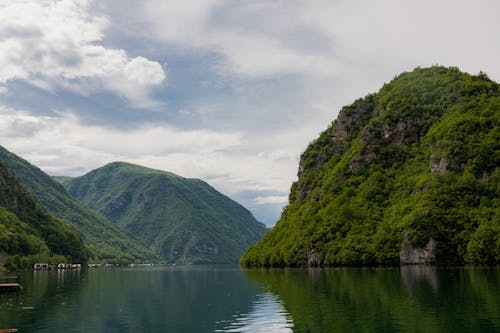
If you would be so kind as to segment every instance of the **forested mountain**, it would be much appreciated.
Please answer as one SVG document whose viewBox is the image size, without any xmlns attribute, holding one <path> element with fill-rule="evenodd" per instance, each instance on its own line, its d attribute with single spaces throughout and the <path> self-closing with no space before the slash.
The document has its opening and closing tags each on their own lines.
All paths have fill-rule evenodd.
<svg viewBox="0 0 500 333">
<path fill-rule="evenodd" d="M 82 239 L 90 252 L 90 260 L 102 262 L 120 263 L 154 261 L 158 260 L 157 256 L 126 232 L 95 212 L 89 209 L 69 195 L 63 186 L 37 167 L 0 146 L 0 159 L 4 160 L 9 169 L 14 173 L 16 177 L 37 199 L 41 205 L 55 216 L 73 227 Z"/>
<path fill-rule="evenodd" d="M 471 76 L 456 69 L 435 66 L 402 74 L 383 86 L 378 93 L 369 95 L 342 109 L 337 118 L 316 140 L 311 143 L 301 157 L 297 181 L 292 185 L 288 204 L 276 226 L 245 254 L 241 263 L 250 266 L 365 265 L 409 263 L 500 263 L 500 87 L 483 73 Z"/>
<path fill-rule="evenodd" d="M 16 178 L 0 158 L 0 264 L 12 269 L 19 268 L 26 268 L 36 262 L 46 262 L 59 263 L 64 262 L 85 263 L 87 259 L 87 252 L 81 240 L 72 228 L 48 213 Z"/>
<path fill-rule="evenodd" d="M 82 177 L 61 180 L 71 195 L 129 232 L 158 254 L 168 263 L 236 263 L 249 245 L 254 244 L 267 230 L 262 223 L 257 222 L 249 211 L 234 201 L 220 193 L 203 181 L 196 179 L 187 179 L 174 174 L 127 163 L 115 162 L 90 172 Z"/>
</svg>

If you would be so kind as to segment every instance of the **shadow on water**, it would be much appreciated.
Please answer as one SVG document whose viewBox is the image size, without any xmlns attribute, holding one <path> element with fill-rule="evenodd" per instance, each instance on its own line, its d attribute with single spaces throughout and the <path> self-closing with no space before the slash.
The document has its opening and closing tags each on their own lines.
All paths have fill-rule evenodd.
<svg viewBox="0 0 500 333">
<path fill-rule="evenodd" d="M 382 269 L 356 268 L 295 270 L 244 270 L 245 274 L 249 280 L 258 283 L 265 290 L 277 296 L 293 320 L 293 332 L 370 332 L 374 331 L 393 332 L 468 332 L 476 331 L 489 332 L 500 331 L 500 276 L 498 268 L 452 268 L 448 269 L 425 266 L 409 266 L 407 267 Z"/>
</svg>

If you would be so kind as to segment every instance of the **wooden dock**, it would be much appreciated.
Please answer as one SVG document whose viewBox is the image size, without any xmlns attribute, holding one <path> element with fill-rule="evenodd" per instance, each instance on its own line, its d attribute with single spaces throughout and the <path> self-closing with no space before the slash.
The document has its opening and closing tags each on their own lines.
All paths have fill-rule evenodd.
<svg viewBox="0 0 500 333">
<path fill-rule="evenodd" d="M 0 284 L 0 292 L 7 292 L 18 291 L 22 289 L 22 287 L 20 284 L 16 283 L 7 283 L 5 284 Z"/>
</svg>

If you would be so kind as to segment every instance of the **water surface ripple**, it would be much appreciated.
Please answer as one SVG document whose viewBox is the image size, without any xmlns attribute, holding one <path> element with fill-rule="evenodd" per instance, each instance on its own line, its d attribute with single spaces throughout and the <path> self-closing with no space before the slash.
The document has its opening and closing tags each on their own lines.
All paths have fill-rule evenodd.
<svg viewBox="0 0 500 333">
<path fill-rule="evenodd" d="M 252 304 L 250 312 L 243 314 L 235 315 L 235 317 L 227 326 L 222 329 L 215 330 L 215 332 L 266 332 L 285 333 L 292 332 L 293 325 L 293 321 L 290 315 L 287 311 L 278 297 L 270 292 L 265 292 L 265 293 L 257 295 L 256 299 Z"/>
</svg>

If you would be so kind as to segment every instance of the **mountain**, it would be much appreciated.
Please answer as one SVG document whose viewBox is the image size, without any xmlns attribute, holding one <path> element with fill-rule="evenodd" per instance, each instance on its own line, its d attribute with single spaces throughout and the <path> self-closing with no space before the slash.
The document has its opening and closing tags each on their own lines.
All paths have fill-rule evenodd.
<svg viewBox="0 0 500 333">
<path fill-rule="evenodd" d="M 82 204 L 70 196 L 62 185 L 38 168 L 0 146 L 0 157 L 23 185 L 37 198 L 41 205 L 56 217 L 72 226 L 83 240 L 90 252 L 90 259 L 94 261 L 117 263 L 141 262 L 158 260 L 157 256 L 126 232 L 114 224 Z"/>
<path fill-rule="evenodd" d="M 234 201 L 218 192 L 206 183 L 197 179 L 187 179 L 174 174 L 127 163 L 115 162 L 90 172 L 83 176 L 63 181 L 71 195 L 129 232 L 159 254 L 169 263 L 237 263 L 240 257 L 250 244 L 254 244 L 267 230 L 262 223 L 257 222 L 249 211 Z"/>
<path fill-rule="evenodd" d="M 0 263 L 12 268 L 25 268 L 36 262 L 63 262 L 84 263 L 87 258 L 87 252 L 81 240 L 72 228 L 48 213 L 16 178 L 0 158 Z"/>
<path fill-rule="evenodd" d="M 500 262 L 500 87 L 483 73 L 471 76 L 456 69 L 435 66 L 402 74 L 383 86 L 378 93 L 369 95 L 342 109 L 337 118 L 316 140 L 311 143 L 301 157 L 297 181 L 291 187 L 289 202 L 276 226 L 242 257 L 241 264 L 250 266 L 382 265 L 432 263 L 468 263 L 483 264 Z"/>
</svg>

